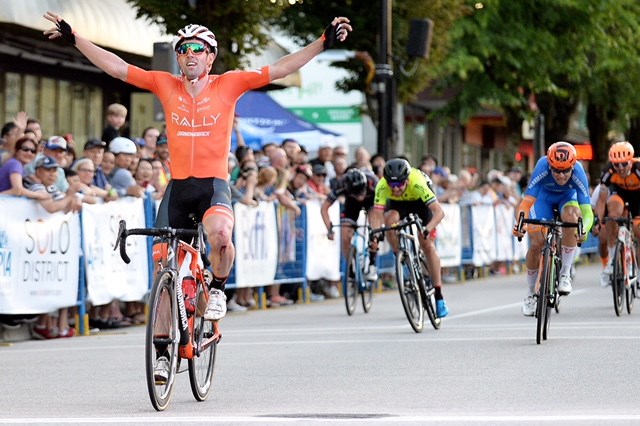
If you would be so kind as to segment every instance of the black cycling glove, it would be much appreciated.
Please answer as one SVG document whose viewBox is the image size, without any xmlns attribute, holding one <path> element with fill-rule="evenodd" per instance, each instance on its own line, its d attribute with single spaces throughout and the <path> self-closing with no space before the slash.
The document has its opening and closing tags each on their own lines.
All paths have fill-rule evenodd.
<svg viewBox="0 0 640 426">
<path fill-rule="evenodd" d="M 57 29 L 61 33 L 62 39 L 71 45 L 75 46 L 76 42 L 75 39 L 75 35 L 70 25 L 64 20 L 60 20 L 60 21 L 56 23 Z"/>
<path fill-rule="evenodd" d="M 325 51 L 331 48 L 335 45 L 336 40 L 338 40 L 338 36 L 343 29 L 342 27 L 342 23 L 336 25 L 330 24 L 328 25 L 323 34 L 323 47 Z"/>
</svg>

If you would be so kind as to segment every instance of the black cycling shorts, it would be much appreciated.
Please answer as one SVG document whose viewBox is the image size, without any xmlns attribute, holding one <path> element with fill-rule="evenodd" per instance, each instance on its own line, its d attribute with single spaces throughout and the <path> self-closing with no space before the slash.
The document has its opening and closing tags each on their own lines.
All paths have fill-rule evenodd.
<svg viewBox="0 0 640 426">
<path fill-rule="evenodd" d="M 342 213 L 341 214 L 341 222 L 345 222 L 354 224 L 356 223 L 360 213 L 360 210 L 364 209 L 367 213 L 373 205 L 374 201 L 373 195 L 371 196 L 365 197 L 363 201 L 359 201 L 352 197 L 346 197 Z"/>
<path fill-rule="evenodd" d="M 608 196 L 616 195 L 620 196 L 624 202 L 628 203 L 629 207 L 628 208 L 633 218 L 634 217 L 640 216 L 640 198 L 638 195 L 638 191 L 633 191 L 625 190 L 620 188 L 615 185 L 609 186 L 610 195 Z"/>
<path fill-rule="evenodd" d="M 433 216 L 431 211 L 425 203 L 421 200 L 406 201 L 394 200 L 388 200 L 384 211 L 389 211 L 393 210 L 398 211 L 401 220 L 411 213 L 417 214 L 422 221 L 422 225 L 424 226 L 429 223 Z"/>
<path fill-rule="evenodd" d="M 156 227 L 165 227 L 195 229 L 197 224 L 201 221 L 206 211 L 213 206 L 225 207 L 232 212 L 231 197 L 229 183 L 225 180 L 217 178 L 200 178 L 190 177 L 186 179 L 173 179 L 169 183 L 159 207 L 156 220 Z"/>
</svg>

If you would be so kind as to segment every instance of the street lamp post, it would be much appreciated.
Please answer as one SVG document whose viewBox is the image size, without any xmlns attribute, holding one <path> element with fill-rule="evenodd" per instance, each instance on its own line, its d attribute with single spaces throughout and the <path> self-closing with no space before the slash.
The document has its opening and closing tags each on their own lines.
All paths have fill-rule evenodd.
<svg viewBox="0 0 640 426">
<path fill-rule="evenodd" d="M 394 110 L 393 100 L 395 97 L 393 94 L 394 87 L 393 80 L 393 69 L 391 61 L 391 33 L 392 0 L 382 0 L 381 16 L 380 47 L 379 62 L 376 66 L 376 75 L 378 86 L 377 94 L 378 98 L 378 138 L 377 143 L 378 153 L 382 154 L 385 158 L 389 158 L 389 154 L 396 155 L 393 151 L 394 143 L 393 137 L 394 131 Z"/>
</svg>

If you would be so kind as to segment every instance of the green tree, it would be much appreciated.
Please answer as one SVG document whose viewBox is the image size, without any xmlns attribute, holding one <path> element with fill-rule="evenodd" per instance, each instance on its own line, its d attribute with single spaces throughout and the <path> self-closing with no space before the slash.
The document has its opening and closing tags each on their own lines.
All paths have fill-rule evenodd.
<svg viewBox="0 0 640 426">
<path fill-rule="evenodd" d="M 164 27 L 168 34 L 174 34 L 181 28 L 190 23 L 195 23 L 206 26 L 215 33 L 218 43 L 219 54 L 214 64 L 214 72 L 219 73 L 232 69 L 242 68 L 247 65 L 247 55 L 260 52 L 271 39 L 264 24 L 278 16 L 286 9 L 292 6 L 286 1 L 255 0 L 249 1 L 227 0 L 177 0 L 173 1 L 159 0 L 126 0 L 136 8 L 137 16 L 148 19 Z M 195 7 L 191 7 L 190 3 L 194 3 Z"/>
</svg>

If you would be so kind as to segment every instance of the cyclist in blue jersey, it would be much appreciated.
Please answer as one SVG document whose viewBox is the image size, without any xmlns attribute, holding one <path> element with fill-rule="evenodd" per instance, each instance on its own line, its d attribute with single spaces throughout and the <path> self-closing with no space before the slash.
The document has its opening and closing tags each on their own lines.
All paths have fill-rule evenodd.
<svg viewBox="0 0 640 426">
<path fill-rule="evenodd" d="M 554 218 L 554 208 L 559 212 L 561 220 L 565 222 L 577 222 L 579 218 L 583 219 L 584 234 L 578 236 L 576 232 L 564 232 L 562 240 L 562 265 L 558 287 L 559 294 L 568 295 L 572 289 L 570 272 L 578 242 L 583 242 L 593 223 L 593 214 L 590 201 L 589 186 L 586 174 L 581 164 L 577 162 L 577 154 L 574 146 L 567 142 L 560 141 L 550 145 L 547 155 L 538 160 L 519 206 L 516 210 L 516 221 L 522 211 L 526 218 L 550 220 Z M 534 294 L 539 271 L 540 258 L 544 240 L 541 226 L 528 224 L 526 228 L 529 232 L 530 246 L 526 256 L 528 292 L 523 304 L 522 311 L 525 316 L 534 316 L 536 305 Z M 516 225 L 512 233 L 518 237 L 523 237 L 525 230 L 519 232 Z"/>
</svg>

